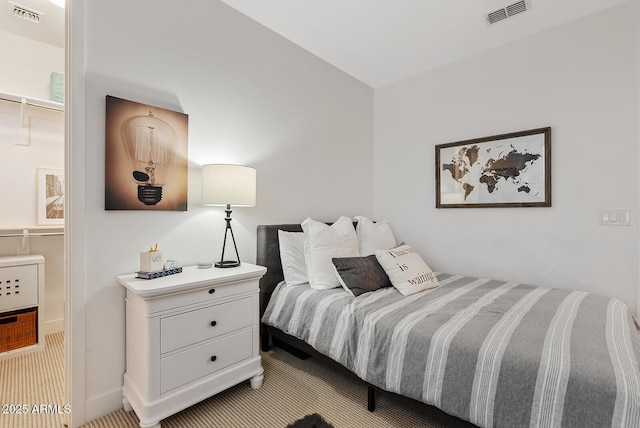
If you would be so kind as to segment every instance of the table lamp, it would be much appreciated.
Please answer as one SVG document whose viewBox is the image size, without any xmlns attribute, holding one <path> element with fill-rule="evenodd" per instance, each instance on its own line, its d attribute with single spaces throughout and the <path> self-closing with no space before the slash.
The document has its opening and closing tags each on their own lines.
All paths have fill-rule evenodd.
<svg viewBox="0 0 640 428">
<path fill-rule="evenodd" d="M 231 206 L 248 207 L 255 206 L 256 196 L 256 169 L 246 166 L 222 164 L 210 164 L 202 166 L 202 206 L 226 206 L 226 225 L 221 257 L 220 261 L 215 263 L 215 267 L 221 268 L 236 267 L 240 265 L 240 260 L 231 224 Z M 230 231 L 236 254 L 236 260 L 224 260 L 227 236 Z"/>
</svg>

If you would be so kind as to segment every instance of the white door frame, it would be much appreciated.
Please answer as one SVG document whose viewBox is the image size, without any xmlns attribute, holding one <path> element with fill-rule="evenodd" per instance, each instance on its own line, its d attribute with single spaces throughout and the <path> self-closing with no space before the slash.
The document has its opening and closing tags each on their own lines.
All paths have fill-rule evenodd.
<svg viewBox="0 0 640 428">
<path fill-rule="evenodd" d="M 65 400 L 72 408 L 67 423 L 70 428 L 75 428 L 85 423 L 85 383 L 85 280 L 85 162 L 85 33 L 84 29 L 85 17 L 85 0 L 66 1 L 65 54 L 66 58 L 65 113 L 65 230 L 64 247 L 65 260 L 64 273 L 65 305 L 65 338 L 64 361 Z"/>
<path fill-rule="evenodd" d="M 637 147 L 638 151 L 637 162 L 637 196 L 637 203 L 635 219 L 640 223 L 640 25 L 635 31 L 636 65 L 635 69 L 636 71 L 636 106 L 637 110 L 636 114 L 637 120 Z M 636 232 L 635 240 L 636 242 L 636 270 L 635 274 L 636 286 L 636 315 L 640 317 L 640 239 L 640 224 L 636 224 L 635 228 Z M 640 7 L 636 6 L 635 10 L 640 10 Z"/>
</svg>

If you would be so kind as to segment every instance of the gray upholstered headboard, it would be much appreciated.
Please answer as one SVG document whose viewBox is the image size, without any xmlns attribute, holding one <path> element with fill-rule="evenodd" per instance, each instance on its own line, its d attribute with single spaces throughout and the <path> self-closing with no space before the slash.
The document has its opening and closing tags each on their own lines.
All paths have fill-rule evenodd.
<svg viewBox="0 0 640 428">
<path fill-rule="evenodd" d="M 257 225 L 257 249 L 256 264 L 263 266 L 267 268 L 267 273 L 260 279 L 260 317 L 264 312 L 272 293 L 277 285 L 284 280 L 283 272 L 280 255 L 278 236 L 278 230 L 293 232 L 303 232 L 301 224 L 281 224 L 277 225 Z M 327 225 L 334 224 L 327 221 Z M 358 224 L 354 222 L 354 227 Z"/>
<path fill-rule="evenodd" d="M 260 317 L 264 312 L 268 302 L 277 284 L 284 279 L 280 255 L 278 237 L 278 230 L 294 232 L 302 232 L 302 228 L 300 224 L 282 224 L 278 225 L 257 225 L 257 249 L 256 264 L 263 266 L 267 268 L 267 273 L 260 279 Z"/>
</svg>

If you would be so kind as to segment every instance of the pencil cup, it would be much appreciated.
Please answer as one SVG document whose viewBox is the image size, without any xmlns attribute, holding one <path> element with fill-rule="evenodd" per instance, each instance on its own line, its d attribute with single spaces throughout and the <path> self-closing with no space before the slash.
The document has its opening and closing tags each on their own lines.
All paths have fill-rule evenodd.
<svg viewBox="0 0 640 428">
<path fill-rule="evenodd" d="M 145 272 L 150 272 L 161 271 L 163 268 L 163 256 L 161 251 L 155 251 L 153 252 L 140 252 L 140 271 Z"/>
</svg>

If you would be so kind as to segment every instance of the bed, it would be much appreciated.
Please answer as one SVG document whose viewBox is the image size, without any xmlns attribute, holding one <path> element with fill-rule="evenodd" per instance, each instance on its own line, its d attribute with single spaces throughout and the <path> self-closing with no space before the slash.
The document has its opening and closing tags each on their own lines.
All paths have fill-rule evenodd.
<svg viewBox="0 0 640 428">
<path fill-rule="evenodd" d="M 270 337 L 301 350 L 321 354 L 340 364 L 370 385 L 369 408 L 373 410 L 375 389 L 388 391 L 438 408 L 449 414 L 482 427 L 640 427 L 640 338 L 632 316 L 622 301 L 580 291 L 556 289 L 436 272 L 440 286 L 405 297 L 390 287 L 353 297 L 342 289 L 314 290 L 306 285 L 290 286 L 284 283 L 278 243 L 278 230 L 301 232 L 300 224 L 258 225 L 257 263 L 268 268 L 260 283 L 262 349 L 268 349 Z"/>
</svg>

